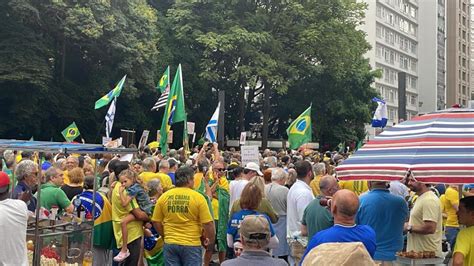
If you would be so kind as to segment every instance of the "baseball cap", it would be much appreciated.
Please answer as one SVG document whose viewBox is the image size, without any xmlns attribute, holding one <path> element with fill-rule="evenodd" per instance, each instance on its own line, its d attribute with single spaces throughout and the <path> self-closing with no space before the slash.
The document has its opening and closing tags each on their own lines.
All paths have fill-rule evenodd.
<svg viewBox="0 0 474 266">
<path fill-rule="evenodd" d="M 250 163 L 247 163 L 244 169 L 246 169 L 250 170 L 255 171 L 257 172 L 259 176 L 263 176 L 263 174 L 260 169 L 260 168 L 257 163 L 252 162 L 248 162 Z"/>
<path fill-rule="evenodd" d="M 0 172 L 0 192 L 2 193 L 8 190 L 10 182 L 10 178 L 9 177 L 5 172 L 1 171 Z"/>
<path fill-rule="evenodd" d="M 262 248 L 266 247 L 269 243 L 271 235 L 269 222 L 268 222 L 267 218 L 262 215 L 247 215 L 243 220 L 240 225 L 240 235 L 246 242 L 259 244 Z"/>
</svg>

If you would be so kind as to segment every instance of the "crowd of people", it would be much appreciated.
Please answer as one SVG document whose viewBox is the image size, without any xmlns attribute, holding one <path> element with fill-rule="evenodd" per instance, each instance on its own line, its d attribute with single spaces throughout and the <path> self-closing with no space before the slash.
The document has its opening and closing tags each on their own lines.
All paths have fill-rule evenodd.
<svg viewBox="0 0 474 266">
<path fill-rule="evenodd" d="M 0 265 L 27 265 L 26 250 L 26 229 L 28 216 L 34 216 L 37 205 L 59 217 L 84 212 L 85 219 L 94 219 L 93 265 L 283 265 L 313 265 L 334 260 L 334 254 L 341 257 L 352 255 L 342 250 L 357 250 L 367 265 L 394 265 L 397 252 L 431 252 L 441 259 L 445 257 L 455 265 L 474 265 L 474 184 L 463 187 L 427 184 L 421 183 L 409 176 L 406 180 L 388 182 L 376 181 L 343 181 L 337 179 L 334 168 L 350 154 L 304 150 L 290 152 L 265 150 L 261 152 L 259 160 L 242 165 L 241 153 L 234 149 L 220 150 L 216 144 L 205 143 L 186 155 L 183 150 L 171 150 L 163 157 L 158 150 L 146 148 L 133 156 L 131 161 L 122 160 L 119 156 L 105 154 L 96 159 L 76 154 L 40 154 L 7 150 L 2 152 L 2 171 L 0 175 L 0 236 L 8 242 L 0 251 Z M 93 197 L 100 208 L 92 208 Z M 107 220 L 110 216 L 110 226 L 105 226 Z"/>
</svg>

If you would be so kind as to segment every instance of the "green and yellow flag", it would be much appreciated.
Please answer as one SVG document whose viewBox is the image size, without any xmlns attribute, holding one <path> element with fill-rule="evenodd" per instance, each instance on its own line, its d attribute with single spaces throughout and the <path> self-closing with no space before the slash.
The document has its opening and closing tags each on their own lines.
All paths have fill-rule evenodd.
<svg viewBox="0 0 474 266">
<path fill-rule="evenodd" d="M 71 142 L 80 135 L 80 133 L 76 124 L 74 122 L 71 124 L 65 129 L 61 132 L 64 138 L 65 138 L 67 142 Z"/>
<path fill-rule="evenodd" d="M 156 89 L 160 91 L 160 93 L 163 93 L 169 85 L 170 84 L 169 71 L 169 66 L 168 66 L 162 76 L 157 85 L 156 84 Z"/>
<path fill-rule="evenodd" d="M 181 65 L 179 65 L 172 84 L 165 108 L 165 112 L 163 118 L 162 125 L 160 131 L 160 146 L 162 154 L 165 155 L 167 151 L 168 147 L 167 141 L 169 132 L 172 124 L 179 122 L 187 121 L 184 103 L 183 86 Z"/>
<path fill-rule="evenodd" d="M 95 109 L 98 109 L 109 104 L 112 100 L 120 95 L 121 91 L 126 79 L 126 75 L 123 76 L 123 77 L 115 87 L 115 88 L 105 95 L 95 102 Z"/>
<path fill-rule="evenodd" d="M 302 144 L 310 142 L 312 139 L 311 113 L 311 106 L 303 112 L 300 116 L 293 121 L 287 129 L 288 140 L 290 149 L 298 149 Z"/>
</svg>

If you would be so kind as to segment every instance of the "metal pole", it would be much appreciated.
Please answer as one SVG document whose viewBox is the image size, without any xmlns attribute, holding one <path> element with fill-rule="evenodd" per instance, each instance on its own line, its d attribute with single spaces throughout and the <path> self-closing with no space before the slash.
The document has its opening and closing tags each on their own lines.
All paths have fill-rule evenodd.
<svg viewBox="0 0 474 266">
<path fill-rule="evenodd" d="M 224 90 L 220 90 L 218 96 L 220 106 L 218 122 L 218 129 L 217 140 L 220 148 L 223 149 L 225 144 L 225 129 L 224 125 L 225 123 L 224 119 L 225 107 L 225 92 Z"/>
<path fill-rule="evenodd" d="M 93 202 L 92 209 L 92 225 L 91 236 L 90 251 L 93 252 L 94 234 L 95 213 L 96 209 L 96 201 L 97 181 L 98 163 L 98 159 L 99 155 L 95 153 L 95 157 L 94 176 L 93 193 L 92 198 Z M 92 261 L 93 263 L 93 259 L 92 257 Z"/>
<path fill-rule="evenodd" d="M 42 175 L 41 170 L 41 168 L 38 164 L 37 175 L 37 180 L 38 178 L 37 186 L 38 184 L 37 191 L 37 195 L 36 208 L 35 212 L 36 214 L 35 221 L 34 246 L 33 265 L 38 266 L 36 265 L 40 265 L 40 258 L 41 252 L 40 247 L 43 245 L 40 245 L 39 240 L 40 242 L 39 231 L 39 220 L 40 210 L 41 190 L 40 192 L 41 186 L 41 179 Z"/>
</svg>

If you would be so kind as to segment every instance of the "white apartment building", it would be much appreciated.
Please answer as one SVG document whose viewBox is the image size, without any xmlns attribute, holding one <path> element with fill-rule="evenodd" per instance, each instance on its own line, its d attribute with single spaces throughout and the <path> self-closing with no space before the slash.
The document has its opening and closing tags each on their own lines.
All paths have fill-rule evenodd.
<svg viewBox="0 0 474 266">
<path fill-rule="evenodd" d="M 418 75 L 419 79 L 418 85 L 419 99 L 419 109 L 420 113 L 427 113 L 446 108 L 446 17 L 445 0 L 423 0 L 419 2 L 419 32 L 418 36 L 419 44 L 419 51 L 418 55 L 419 63 Z"/>
<path fill-rule="evenodd" d="M 366 55 L 369 59 L 372 67 L 381 70 L 382 74 L 381 78 L 376 79 L 374 86 L 383 98 L 387 102 L 389 125 L 399 122 L 398 111 L 399 94 L 398 89 L 398 72 L 406 72 L 406 113 L 407 119 L 417 115 L 419 110 L 418 90 L 419 84 L 419 75 L 418 68 L 419 60 L 418 55 L 420 51 L 418 39 L 419 34 L 418 19 L 419 15 L 418 8 L 418 0 L 364 0 L 368 5 L 368 9 L 366 12 L 365 24 L 360 27 L 367 33 L 366 39 L 373 48 Z"/>
</svg>

